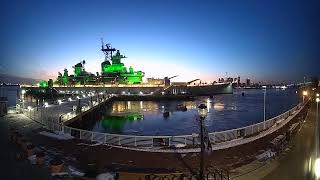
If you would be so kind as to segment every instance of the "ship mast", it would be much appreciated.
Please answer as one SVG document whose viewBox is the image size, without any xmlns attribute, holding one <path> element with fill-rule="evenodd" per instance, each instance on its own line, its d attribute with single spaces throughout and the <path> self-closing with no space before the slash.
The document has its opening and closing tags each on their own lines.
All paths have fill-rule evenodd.
<svg viewBox="0 0 320 180">
<path fill-rule="evenodd" d="M 103 38 L 101 38 L 101 50 L 105 55 L 105 61 L 111 61 L 112 55 L 113 52 L 117 50 L 114 48 L 113 49 L 110 43 L 108 43 L 104 45 Z"/>
</svg>

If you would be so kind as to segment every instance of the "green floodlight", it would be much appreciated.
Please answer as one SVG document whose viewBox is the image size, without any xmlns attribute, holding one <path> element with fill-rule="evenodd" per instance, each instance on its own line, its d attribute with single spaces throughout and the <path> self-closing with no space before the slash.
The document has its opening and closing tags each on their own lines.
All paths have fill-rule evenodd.
<svg viewBox="0 0 320 180">
<path fill-rule="evenodd" d="M 39 87 L 42 88 L 48 88 L 48 82 L 44 80 L 41 80 L 39 83 Z"/>
</svg>

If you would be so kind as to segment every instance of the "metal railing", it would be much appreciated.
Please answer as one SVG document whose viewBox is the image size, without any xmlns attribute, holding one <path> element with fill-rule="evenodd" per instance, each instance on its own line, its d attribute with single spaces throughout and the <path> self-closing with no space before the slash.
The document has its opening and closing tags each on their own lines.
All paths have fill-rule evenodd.
<svg viewBox="0 0 320 180">
<path fill-rule="evenodd" d="M 198 134 L 187 135 L 171 136 L 159 136 L 127 135 L 104 133 L 95 132 L 71 127 L 66 126 L 61 123 L 61 119 L 58 117 L 47 116 L 51 112 L 46 112 L 42 109 L 39 111 L 34 110 L 30 110 L 24 109 L 23 113 L 32 119 L 40 123 L 45 127 L 50 130 L 54 131 L 58 131 L 82 140 L 90 141 L 99 143 L 104 144 L 126 147 L 143 148 L 151 148 L 186 147 L 197 147 L 200 143 L 200 139 Z M 291 116 L 295 116 L 298 112 L 307 102 L 303 104 L 301 103 L 289 110 L 279 115 L 268 120 L 264 122 L 260 122 L 255 124 L 239 128 L 217 132 L 208 133 L 210 142 L 212 144 L 217 144 L 225 142 L 233 141 L 238 139 L 242 139 L 254 136 L 258 134 L 263 131 L 267 130 L 274 126 L 281 124 L 284 120 Z M 47 107 L 46 111 L 49 111 Z"/>
</svg>

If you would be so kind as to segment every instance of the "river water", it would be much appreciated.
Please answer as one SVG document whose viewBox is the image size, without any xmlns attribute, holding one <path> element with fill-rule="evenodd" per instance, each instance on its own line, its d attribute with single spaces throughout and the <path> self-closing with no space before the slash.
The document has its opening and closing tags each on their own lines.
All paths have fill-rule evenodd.
<svg viewBox="0 0 320 180">
<path fill-rule="evenodd" d="M 139 135 L 182 135 L 195 133 L 199 133 L 199 121 L 198 117 L 197 106 L 202 103 L 206 104 L 208 108 L 208 115 L 204 122 L 206 127 L 209 132 L 220 131 L 247 126 L 253 124 L 263 121 L 264 97 L 264 89 L 250 89 L 248 90 L 235 90 L 234 94 L 222 95 L 216 95 L 211 98 L 205 97 L 198 97 L 193 101 L 116 101 L 106 109 L 106 111 L 102 117 L 94 122 L 92 127 L 85 127 L 85 129 L 100 132 Z M 267 119 L 274 117 L 288 110 L 298 104 L 301 99 L 296 92 L 296 89 L 288 89 L 284 90 L 278 89 L 267 89 L 266 98 L 266 115 Z"/>
</svg>

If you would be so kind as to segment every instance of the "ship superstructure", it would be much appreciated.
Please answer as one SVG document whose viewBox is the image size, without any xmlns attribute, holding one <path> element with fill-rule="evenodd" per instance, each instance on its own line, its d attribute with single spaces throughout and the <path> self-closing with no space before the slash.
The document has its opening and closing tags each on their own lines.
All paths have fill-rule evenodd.
<svg viewBox="0 0 320 180">
<path fill-rule="evenodd" d="M 115 84 L 139 84 L 143 82 L 144 72 L 140 71 L 135 71 L 131 66 L 127 69 L 121 59 L 127 58 L 121 54 L 119 50 L 112 48 L 111 44 L 104 44 L 102 40 L 102 44 L 101 51 L 104 53 L 105 57 L 104 61 L 101 64 L 101 73 L 98 72 L 95 74 L 90 73 L 85 70 L 85 60 L 82 61 L 73 66 L 74 71 L 74 75 L 69 75 L 67 69 L 64 69 L 64 73 L 62 75 L 59 71 L 58 77 L 55 83 L 61 86 L 89 85 Z"/>
</svg>

